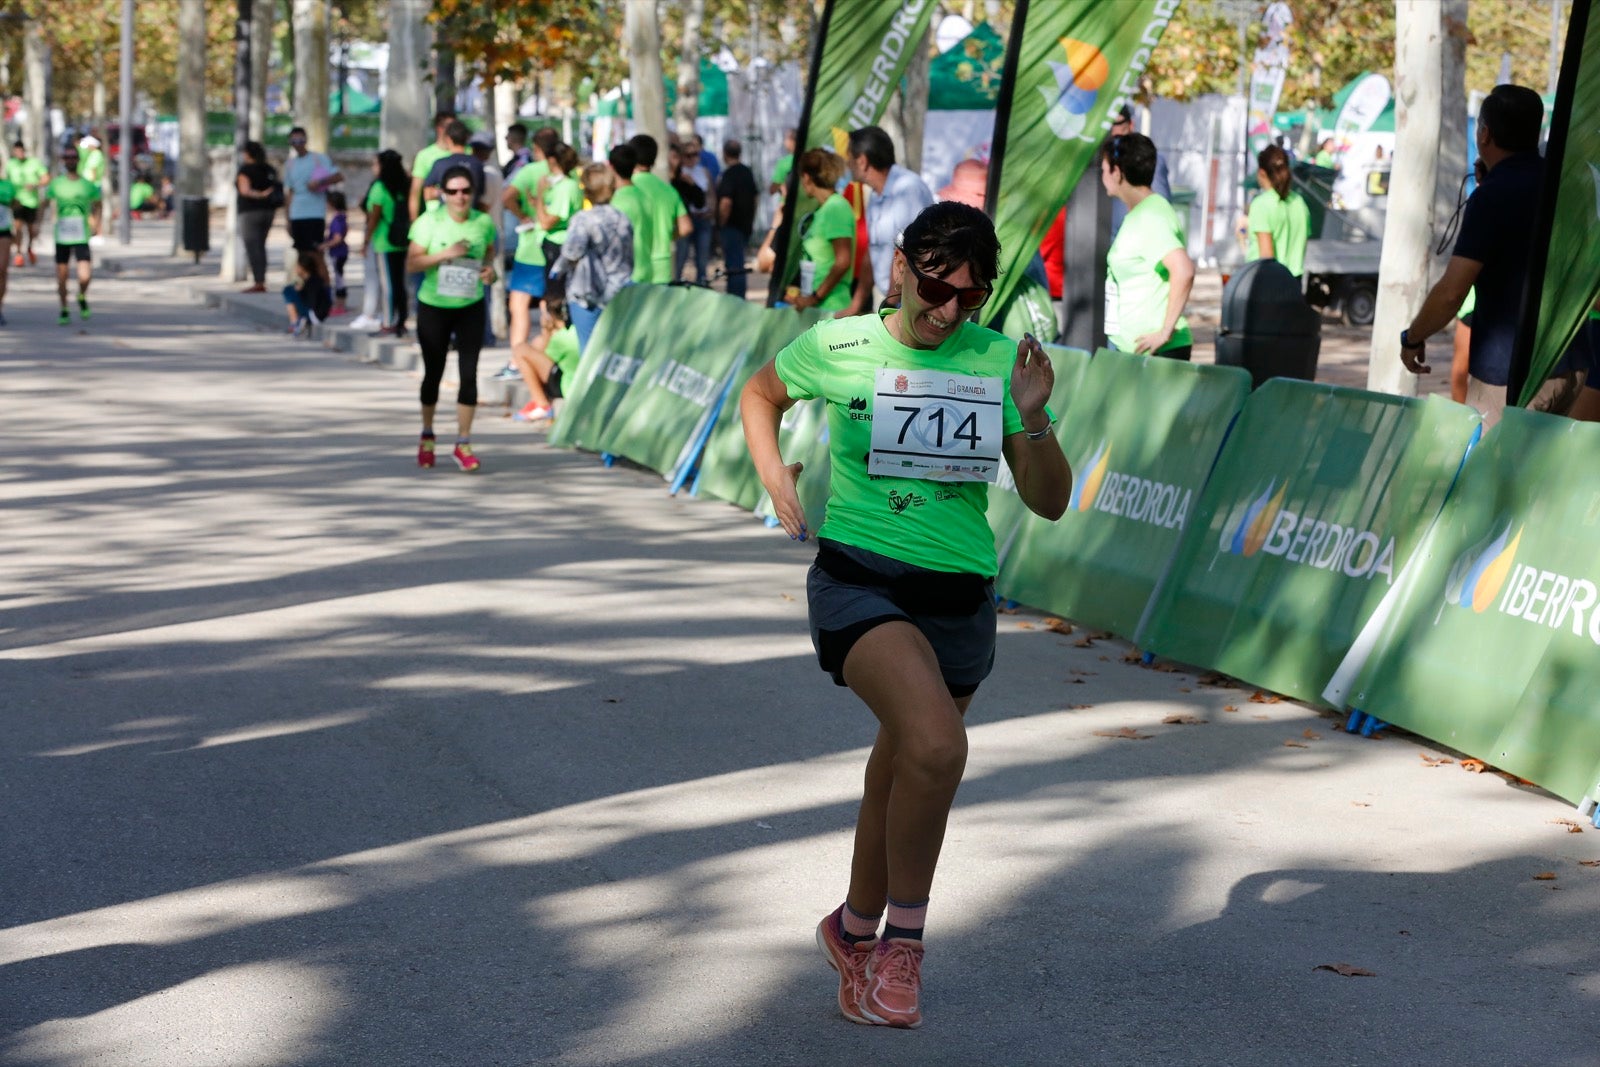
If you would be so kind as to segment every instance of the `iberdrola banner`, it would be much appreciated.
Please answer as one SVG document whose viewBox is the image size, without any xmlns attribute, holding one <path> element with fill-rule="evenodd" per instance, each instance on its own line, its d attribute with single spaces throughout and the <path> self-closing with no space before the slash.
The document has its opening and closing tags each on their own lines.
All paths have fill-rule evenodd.
<svg viewBox="0 0 1600 1067">
<path fill-rule="evenodd" d="M 878 123 L 917 48 L 921 46 L 937 5 L 936 0 L 828 0 L 822 15 L 797 139 L 797 153 L 812 147 L 827 147 L 845 156 L 849 131 Z M 781 278 L 788 278 L 798 256 L 798 243 L 789 239 L 797 218 L 816 206 L 800 202 L 797 169 L 791 172 L 785 199 L 798 209 L 791 213 L 779 238 L 785 265 Z M 773 292 L 781 295 L 784 286 L 774 283 Z"/>
<path fill-rule="evenodd" d="M 998 107 L 986 206 L 997 227 L 1001 248 L 1001 272 L 981 320 L 988 325 L 1004 307 L 1046 232 L 1107 135 L 1112 111 L 1131 100 L 1164 30 L 1179 8 L 1179 0 L 1018 0 Z"/>
<path fill-rule="evenodd" d="M 1592 239 L 1600 220 L 1600 18 L 1593 17 L 1590 0 L 1577 0 L 1573 5 L 1546 160 L 1544 220 L 1550 221 L 1536 247 L 1547 248 L 1533 321 L 1523 322 L 1523 338 L 1534 329 L 1529 372 L 1521 380 L 1519 405 L 1527 405 L 1584 324 L 1600 290 L 1600 243 Z"/>
</svg>

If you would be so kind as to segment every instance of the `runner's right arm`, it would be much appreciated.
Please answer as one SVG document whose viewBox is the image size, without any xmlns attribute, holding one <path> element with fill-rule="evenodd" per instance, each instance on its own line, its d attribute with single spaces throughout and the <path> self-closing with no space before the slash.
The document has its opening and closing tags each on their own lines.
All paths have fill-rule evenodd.
<svg viewBox="0 0 1600 1067">
<path fill-rule="evenodd" d="M 763 484 L 772 500 L 777 517 L 791 539 L 806 540 L 809 534 L 795 484 L 803 468 L 802 463 L 784 464 L 779 447 L 778 434 L 783 413 L 795 403 L 776 371 L 774 362 L 769 360 L 752 377 L 741 392 L 740 410 L 748 449 Z"/>
</svg>

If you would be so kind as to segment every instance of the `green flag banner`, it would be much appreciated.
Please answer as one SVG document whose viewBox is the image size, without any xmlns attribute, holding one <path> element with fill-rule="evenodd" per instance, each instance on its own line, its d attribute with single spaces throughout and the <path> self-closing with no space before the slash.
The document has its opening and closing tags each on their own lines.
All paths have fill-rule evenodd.
<svg viewBox="0 0 1600 1067">
<path fill-rule="evenodd" d="M 938 4 L 933 0 L 828 0 L 819 25 L 816 48 L 797 143 L 801 151 L 811 147 L 827 147 L 845 156 L 849 131 L 878 123 L 916 50 L 920 47 Z M 786 199 L 795 209 L 785 221 L 779 245 L 784 250 L 782 278 L 789 278 L 798 259 L 799 243 L 790 238 L 798 218 L 816 207 L 814 203 L 801 203 L 797 170 L 791 172 Z M 783 286 L 775 284 L 772 289 L 781 294 Z"/>
<path fill-rule="evenodd" d="M 786 309 L 762 310 L 761 325 L 748 357 L 735 371 L 727 401 L 720 412 L 701 458 L 696 490 L 752 511 L 761 503 L 763 491 L 745 441 L 738 403 L 740 390 L 757 369 L 817 320 L 818 314 L 814 309 L 801 313 Z"/>
<path fill-rule="evenodd" d="M 1590 0 L 1574 0 L 1546 165 L 1545 198 L 1555 197 L 1553 211 L 1547 203 L 1543 214 L 1551 220 L 1547 241 L 1534 244 L 1547 249 L 1534 319 L 1523 324 L 1523 331 L 1534 330 L 1529 371 L 1522 380 L 1518 404 L 1527 406 L 1588 319 L 1590 310 L 1600 292 L 1600 244 L 1593 236 L 1600 219 L 1600 18 L 1593 17 Z"/>
<path fill-rule="evenodd" d="M 563 380 L 563 398 L 549 433 L 550 446 L 596 450 L 605 425 L 635 380 L 647 346 L 660 340 L 659 330 L 669 319 L 676 294 L 665 286 L 633 285 L 624 288 L 607 306 L 598 321 L 571 381 Z"/>
<path fill-rule="evenodd" d="M 747 357 L 760 331 L 762 308 L 748 302 L 697 286 L 668 290 L 671 301 L 666 316 L 649 324 L 649 342 L 637 352 L 643 359 L 632 384 L 620 398 L 597 443 L 598 451 L 622 456 L 670 477 L 684 459 L 683 451 L 712 416 L 736 366 Z"/>
<path fill-rule="evenodd" d="M 1477 412 L 1435 396 L 1423 401 L 1282 378 L 1269 380 L 1247 403 L 1190 518 L 1190 526 L 1138 642 L 1159 654 L 1226 673 L 1300 699 L 1316 701 L 1352 642 L 1414 554 L 1440 507 L 1480 422 Z"/>
<path fill-rule="evenodd" d="M 1026 514 L 997 579 L 997 589 L 1006 596 L 1097 627 L 1132 636 L 1195 511 L 1195 504 L 1234 417 L 1250 392 L 1250 376 L 1243 368 L 1209 366 L 1104 350 L 1096 353 L 1056 432 L 1073 470 L 1073 488 L 1067 512 L 1055 523 Z"/>
<path fill-rule="evenodd" d="M 999 559 L 1003 565 L 1023 521 L 1031 513 L 1017 493 L 1010 468 L 1003 461 L 999 479 L 989 493 L 987 516 L 995 538 Z M 1064 422 L 1090 365 L 1090 353 L 1083 350 L 1052 345 L 1044 345 L 1052 364 L 1055 381 L 1048 404 L 1057 417 L 1059 425 Z"/>
<path fill-rule="evenodd" d="M 999 103 L 986 206 L 995 223 L 1001 245 L 1000 274 L 981 322 L 987 325 L 1004 309 L 1049 226 L 1094 157 L 1109 129 L 1109 114 L 1136 94 L 1139 80 L 1180 0 L 1018 0 Z"/>
<path fill-rule="evenodd" d="M 1326 696 L 1484 760 L 1576 803 L 1590 804 L 1600 793 L 1600 563 L 1600 471 L 1591 460 L 1600 450 L 1600 426 L 1513 408 L 1473 451 L 1418 558 L 1359 639 L 1350 659 L 1366 662 L 1342 667 Z"/>
</svg>

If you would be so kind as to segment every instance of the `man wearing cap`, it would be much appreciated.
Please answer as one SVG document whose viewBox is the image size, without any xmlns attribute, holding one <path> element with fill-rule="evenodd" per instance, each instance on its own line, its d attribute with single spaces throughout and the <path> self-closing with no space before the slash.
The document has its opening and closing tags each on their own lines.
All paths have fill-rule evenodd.
<svg viewBox="0 0 1600 1067">
<path fill-rule="evenodd" d="M 1151 191 L 1171 203 L 1171 193 L 1167 162 L 1158 148 L 1154 176 L 1150 185 Z M 1134 132 L 1131 108 L 1124 103 L 1113 116 L 1110 132 L 1111 137 L 1127 135 Z M 1112 197 L 1111 208 L 1111 234 L 1114 239 L 1128 212 L 1127 206 L 1117 199 Z"/>
<path fill-rule="evenodd" d="M 80 158 L 80 173 L 82 177 L 98 186 L 102 185 L 107 173 L 107 160 L 100 141 L 90 133 L 79 140 Z"/>
</svg>

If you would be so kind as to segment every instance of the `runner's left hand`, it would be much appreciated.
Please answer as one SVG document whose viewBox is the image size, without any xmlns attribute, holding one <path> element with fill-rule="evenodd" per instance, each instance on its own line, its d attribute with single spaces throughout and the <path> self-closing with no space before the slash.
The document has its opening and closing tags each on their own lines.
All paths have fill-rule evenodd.
<svg viewBox="0 0 1600 1067">
<path fill-rule="evenodd" d="M 1134 347 L 1135 354 L 1150 354 L 1155 352 L 1170 341 L 1172 336 L 1172 330 L 1159 330 L 1154 332 L 1135 338 Z"/>
<path fill-rule="evenodd" d="M 1019 342 L 1011 376 L 1011 396 L 1023 417 L 1043 412 L 1054 386 L 1053 366 L 1042 345 L 1030 334 L 1026 334 Z"/>
</svg>

